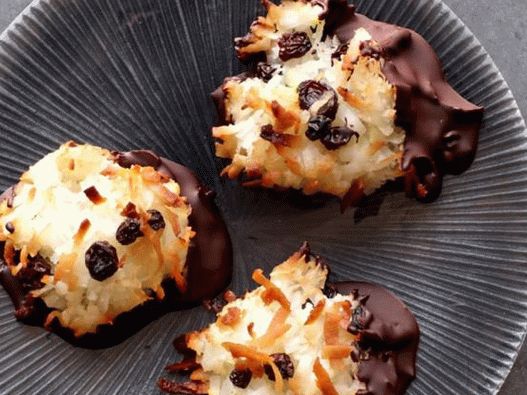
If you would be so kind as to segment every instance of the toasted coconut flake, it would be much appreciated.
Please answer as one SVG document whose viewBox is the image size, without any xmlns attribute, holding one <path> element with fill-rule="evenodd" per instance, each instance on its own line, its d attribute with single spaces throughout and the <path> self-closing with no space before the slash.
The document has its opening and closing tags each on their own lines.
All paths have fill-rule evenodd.
<svg viewBox="0 0 527 395">
<path fill-rule="evenodd" d="M 158 382 L 158 387 L 163 391 L 170 394 L 181 395 L 208 395 L 208 387 L 207 383 L 197 381 L 193 381 L 184 383 L 180 383 L 162 378 Z"/>
<path fill-rule="evenodd" d="M 237 298 L 236 294 L 231 290 L 226 290 L 223 296 L 224 300 L 228 303 L 230 303 L 234 302 Z"/>
<path fill-rule="evenodd" d="M 218 321 L 221 325 L 229 327 L 233 327 L 235 326 L 240 322 L 241 318 L 241 311 L 239 308 L 235 307 L 230 307 L 226 309 L 226 313 L 220 316 L 219 320 Z"/>
<path fill-rule="evenodd" d="M 254 331 L 254 322 L 252 322 L 248 324 L 247 329 L 248 332 L 251 337 L 254 338 L 256 337 L 256 335 Z"/>
<path fill-rule="evenodd" d="M 75 289 L 77 282 L 77 278 L 75 274 L 75 262 L 77 258 L 77 253 L 72 253 L 63 255 L 59 260 L 55 268 L 54 279 L 55 283 L 60 282 L 67 284 L 70 289 Z"/>
<path fill-rule="evenodd" d="M 106 200 L 107 199 L 102 196 L 101 196 L 99 192 L 95 186 L 92 186 L 88 188 L 83 191 L 86 196 L 93 204 L 98 205 L 103 204 Z"/>
<path fill-rule="evenodd" d="M 29 253 L 28 252 L 28 247 L 24 245 L 20 252 L 20 264 L 24 267 L 26 267 L 27 266 Z"/>
<path fill-rule="evenodd" d="M 200 368 L 193 371 L 190 376 L 191 381 L 206 382 L 207 382 L 207 377 L 204 371 Z"/>
<path fill-rule="evenodd" d="M 185 278 L 177 269 L 172 272 L 172 276 L 176 283 L 177 287 L 181 293 L 185 293 L 187 290 L 187 282 Z M 163 296 L 162 300 L 164 298 L 164 294 Z"/>
<path fill-rule="evenodd" d="M 183 231 L 180 227 L 178 216 L 171 211 L 172 210 L 167 210 L 165 217 L 172 229 L 175 234 L 179 234 Z M 147 217 L 143 219 L 147 222 Z"/>
<path fill-rule="evenodd" d="M 224 342 L 222 345 L 226 350 L 230 352 L 233 358 L 245 358 L 265 364 L 271 362 L 272 358 L 266 354 L 259 352 L 252 348 L 248 346 L 242 344 L 238 344 L 230 342 Z"/>
<path fill-rule="evenodd" d="M 328 373 L 321 363 L 319 358 L 317 358 L 313 366 L 313 371 L 316 377 L 316 382 L 317 386 L 322 393 L 322 395 L 339 395 L 335 387 L 332 382 Z"/>
<path fill-rule="evenodd" d="M 318 319 L 321 315 L 325 307 L 325 299 L 321 299 L 317 304 L 311 311 L 305 323 L 305 325 L 309 325 L 313 323 L 318 320 Z"/>
<path fill-rule="evenodd" d="M 263 286 L 265 288 L 265 292 L 262 295 L 262 299 L 268 304 L 272 302 L 272 301 L 276 301 L 282 305 L 282 307 L 289 311 L 291 307 L 289 302 L 286 297 L 281 290 L 268 279 L 264 275 L 262 269 L 258 269 L 253 272 L 252 279 L 258 284 Z"/>
<path fill-rule="evenodd" d="M 152 167 L 142 167 L 140 171 L 142 177 L 145 182 L 151 183 L 158 184 L 164 181 L 164 177 Z"/>
<path fill-rule="evenodd" d="M 349 90 L 342 87 L 338 87 L 337 91 L 344 101 L 352 107 L 360 109 L 364 109 L 366 105 L 364 101 L 360 98 L 356 96 L 350 91 Z"/>
<path fill-rule="evenodd" d="M 278 101 L 274 100 L 271 104 L 272 113 L 275 118 L 275 128 L 277 131 L 285 133 L 289 131 L 297 131 L 300 123 L 300 119 L 298 115 L 294 112 L 288 110 L 281 105 Z"/>
<path fill-rule="evenodd" d="M 264 335 L 254 340 L 254 344 L 259 347 L 264 348 L 271 346 L 278 339 L 286 333 L 292 326 L 285 323 L 290 313 L 290 310 L 283 307 L 281 307 L 274 316 L 269 325 Z"/>
<path fill-rule="evenodd" d="M 200 368 L 200 365 L 201 364 L 197 363 L 195 359 L 191 358 L 192 359 L 185 359 L 180 362 L 169 365 L 165 367 L 165 370 L 170 373 L 189 373 L 194 371 Z"/>
<path fill-rule="evenodd" d="M 324 338 L 325 344 L 330 345 L 335 345 L 339 343 L 339 334 L 340 328 L 339 324 L 341 319 L 340 315 L 338 313 L 330 312 L 325 313 L 324 326 Z"/>
<path fill-rule="evenodd" d="M 246 358 L 262 365 L 269 365 L 272 369 L 275 376 L 275 390 L 277 393 L 281 393 L 283 389 L 283 379 L 280 371 L 274 362 L 273 358 L 263 353 L 256 351 L 249 347 L 239 344 L 231 343 L 227 342 L 223 343 L 223 347 L 229 351 L 234 358 Z"/>
<path fill-rule="evenodd" d="M 349 345 L 326 345 L 323 349 L 322 354 L 322 358 L 327 359 L 342 359 L 349 358 L 354 348 Z"/>
<path fill-rule="evenodd" d="M 142 227 L 142 231 L 146 237 L 146 238 L 151 244 L 156 255 L 159 267 L 161 268 L 165 263 L 165 259 L 163 250 L 161 246 L 160 235 L 148 227 Z"/>
<path fill-rule="evenodd" d="M 74 243 L 76 246 L 80 246 L 85 238 L 86 234 L 89 230 L 91 225 L 91 223 L 88 219 L 84 219 L 79 226 L 79 228 L 77 232 L 74 236 Z"/>
<path fill-rule="evenodd" d="M 44 323 L 44 328 L 50 328 L 51 325 L 55 319 L 60 319 L 60 315 L 58 311 L 54 311 L 48 314 Z"/>
<path fill-rule="evenodd" d="M 386 145 L 386 142 L 381 140 L 376 140 L 378 141 L 375 141 L 370 144 L 369 153 L 370 155 L 374 155 Z"/>
<path fill-rule="evenodd" d="M 14 244 L 11 240 L 7 240 L 4 246 L 4 252 L 3 256 L 4 260 L 8 266 L 15 266 L 16 264 L 14 260 L 15 252 Z"/>
<path fill-rule="evenodd" d="M 349 300 L 345 300 L 345 301 L 339 303 L 335 305 L 336 307 L 340 309 L 340 327 L 344 329 L 347 329 L 350 320 L 352 315 L 352 305 L 350 301 Z"/>
<path fill-rule="evenodd" d="M 36 189 L 35 188 L 31 188 L 29 191 L 28 195 L 28 199 L 27 200 L 29 203 L 33 201 L 35 197 L 36 191 Z"/>
</svg>

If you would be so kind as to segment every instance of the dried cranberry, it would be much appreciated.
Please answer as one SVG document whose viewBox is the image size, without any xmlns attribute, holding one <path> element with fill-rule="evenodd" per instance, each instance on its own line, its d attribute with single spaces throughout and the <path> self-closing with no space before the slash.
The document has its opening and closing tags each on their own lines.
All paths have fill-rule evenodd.
<svg viewBox="0 0 527 395">
<path fill-rule="evenodd" d="M 162 215 L 158 210 L 152 209 L 153 210 L 148 210 L 147 212 L 150 216 L 147 222 L 152 229 L 156 231 L 166 228 L 166 224 L 164 219 Z"/>
<path fill-rule="evenodd" d="M 320 140 L 324 136 L 329 133 L 332 121 L 332 120 L 322 115 L 320 115 L 310 119 L 308 124 L 308 128 L 306 132 L 306 136 L 312 141 Z"/>
<path fill-rule="evenodd" d="M 273 126 L 271 125 L 264 125 L 261 129 L 260 137 L 265 140 L 277 145 L 288 146 L 290 145 L 291 136 L 274 131 Z"/>
<path fill-rule="evenodd" d="M 259 62 L 257 66 L 256 73 L 258 78 L 262 79 L 263 81 L 267 82 L 272 79 L 273 75 L 276 70 L 276 68 L 274 68 L 270 65 L 266 63 L 262 62 Z"/>
<path fill-rule="evenodd" d="M 280 372 L 283 379 L 287 380 L 294 376 L 294 365 L 290 358 L 288 354 L 282 353 L 277 353 L 271 355 L 277 367 Z M 270 365 L 265 365 L 264 370 L 270 381 L 275 381 L 275 376 L 273 371 Z"/>
<path fill-rule="evenodd" d="M 326 284 L 323 290 L 324 295 L 328 298 L 331 299 L 335 297 L 338 293 L 336 288 L 331 284 Z"/>
<path fill-rule="evenodd" d="M 224 299 L 222 295 L 219 295 L 214 298 L 203 301 L 203 305 L 207 311 L 213 312 L 213 313 L 217 314 L 221 312 L 223 308 L 227 305 L 228 302 Z"/>
<path fill-rule="evenodd" d="M 130 218 L 139 218 L 139 214 L 137 212 L 135 204 L 134 204 L 131 202 L 129 202 L 121 212 L 121 215 Z"/>
<path fill-rule="evenodd" d="M 298 88 L 300 107 L 305 110 L 310 110 L 313 105 L 319 101 L 324 100 L 321 104 L 316 113 L 318 115 L 322 115 L 334 121 L 338 108 L 338 97 L 333 88 L 323 83 L 312 80 L 308 80 L 301 83 Z"/>
<path fill-rule="evenodd" d="M 129 245 L 133 243 L 140 237 L 145 236 L 141 230 L 141 222 L 137 219 L 132 218 L 128 218 L 121 223 L 116 232 L 116 238 L 119 243 L 123 245 Z"/>
<path fill-rule="evenodd" d="M 312 45 L 308 36 L 305 32 L 294 32 L 292 33 L 287 33 L 282 36 L 278 42 L 279 48 L 279 56 L 282 61 L 287 61 L 294 58 L 298 58 L 303 56 L 312 49 Z"/>
<path fill-rule="evenodd" d="M 249 33 L 246 36 L 235 38 L 234 43 L 235 41 L 235 49 L 236 55 L 240 61 L 246 61 L 251 57 L 251 53 L 245 52 L 242 49 L 252 44 L 254 41 L 253 35 Z"/>
<path fill-rule="evenodd" d="M 24 322 L 30 318 L 34 313 L 34 306 L 30 303 L 26 303 L 26 301 L 24 301 L 15 311 L 15 318 L 20 321 Z M 30 293 L 27 297 L 32 298 L 31 294 Z"/>
<path fill-rule="evenodd" d="M 15 228 L 12 222 L 7 222 L 5 225 L 6 230 L 10 233 L 13 234 L 15 232 Z"/>
<path fill-rule="evenodd" d="M 366 308 L 362 306 L 358 306 L 353 312 L 352 317 L 347 329 L 350 334 L 356 335 L 368 327 L 372 319 L 372 314 Z"/>
<path fill-rule="evenodd" d="M 248 387 L 252 378 L 252 371 L 249 369 L 234 369 L 231 373 L 229 377 L 229 378 L 234 386 L 244 389 Z"/>
<path fill-rule="evenodd" d="M 43 285 L 41 281 L 44 275 L 51 275 L 51 264 L 44 258 L 40 255 L 37 256 L 30 258 L 26 266 L 21 269 L 17 274 L 17 279 L 21 285 L 25 292 L 41 288 Z"/>
<path fill-rule="evenodd" d="M 329 150 L 336 150 L 349 143 L 352 137 L 355 136 L 358 142 L 360 136 L 358 133 L 347 127 L 332 127 L 329 133 L 322 137 L 321 140 L 322 144 Z"/>
<path fill-rule="evenodd" d="M 347 43 L 343 43 L 345 44 L 340 44 L 331 57 L 333 59 L 339 59 L 343 56 L 348 52 L 349 46 Z"/>
<path fill-rule="evenodd" d="M 92 244 L 85 254 L 85 263 L 92 278 L 98 281 L 103 281 L 113 275 L 118 269 L 118 259 L 116 249 L 106 241 L 99 241 Z"/>
</svg>

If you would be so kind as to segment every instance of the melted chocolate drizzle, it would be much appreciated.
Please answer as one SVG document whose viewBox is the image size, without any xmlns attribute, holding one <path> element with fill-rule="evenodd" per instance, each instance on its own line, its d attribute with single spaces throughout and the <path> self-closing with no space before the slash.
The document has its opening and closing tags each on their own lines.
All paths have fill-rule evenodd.
<svg viewBox="0 0 527 395">
<path fill-rule="evenodd" d="M 194 173 L 187 168 L 169 160 L 158 156 L 149 150 L 116 153 L 116 161 L 123 167 L 129 167 L 135 164 L 142 166 L 150 166 L 178 182 L 181 188 L 181 193 L 192 207 L 192 213 L 189 219 L 191 227 L 196 231 L 196 236 L 192 239 L 187 258 L 187 291 L 181 294 L 172 280 L 168 280 L 163 283 L 166 295 L 163 301 L 151 300 L 117 317 L 112 325 L 100 325 L 95 334 L 87 334 L 81 337 L 75 337 L 71 330 L 63 327 L 56 320 L 51 324 L 50 329 L 65 340 L 77 346 L 89 348 L 104 348 L 117 345 L 150 323 L 168 312 L 194 306 L 219 294 L 230 282 L 232 274 L 232 246 L 227 228 L 214 202 L 215 193 L 201 184 Z M 28 324 L 42 326 L 47 315 L 51 311 L 39 299 L 27 300 L 26 295 L 16 277 L 12 276 L 7 266 L 0 256 L 0 282 L 10 297 L 16 310 L 18 319 Z M 10 188 L 0 196 L 0 202 L 13 196 L 14 188 Z M 0 253 L 4 246 L 0 245 Z"/>
<path fill-rule="evenodd" d="M 393 294 L 380 286 L 361 282 L 340 282 L 332 285 L 342 295 L 357 293 L 363 307 L 367 312 L 368 319 L 365 328 L 360 331 L 360 346 L 361 350 L 359 360 L 358 379 L 366 384 L 367 390 L 360 395 L 403 395 L 416 375 L 416 357 L 419 341 L 420 331 L 415 318 L 405 305 Z"/>
<path fill-rule="evenodd" d="M 483 117 L 483 109 L 462 98 L 447 82 L 440 62 L 434 50 L 422 36 L 409 29 L 382 22 L 375 21 L 355 12 L 355 7 L 348 4 L 347 0 L 309 0 L 312 4 L 321 5 L 323 9 L 319 19 L 326 19 L 325 36 L 336 36 L 344 43 L 353 38 L 357 29 L 365 28 L 380 45 L 385 59 L 383 71 L 388 81 L 397 88 L 396 113 L 396 124 L 406 130 L 406 138 L 402 166 L 405 181 L 404 185 L 407 195 L 423 202 L 432 202 L 438 198 L 442 189 L 443 179 L 446 174 L 458 175 L 466 171 L 474 160 L 478 144 L 479 133 Z M 225 117 L 225 93 L 222 86 L 211 94 L 218 108 L 220 123 L 224 124 L 230 122 Z M 263 54 L 254 54 L 252 60 L 260 59 Z M 241 77 L 246 78 L 254 73 L 250 72 Z"/>
</svg>

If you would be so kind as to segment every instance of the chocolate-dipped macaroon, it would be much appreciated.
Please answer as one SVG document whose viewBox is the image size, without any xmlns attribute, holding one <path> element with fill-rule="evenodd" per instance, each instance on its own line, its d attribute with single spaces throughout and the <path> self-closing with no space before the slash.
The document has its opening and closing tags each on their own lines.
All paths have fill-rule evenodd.
<svg viewBox="0 0 527 395">
<path fill-rule="evenodd" d="M 238 299 L 231 293 L 225 293 L 225 304 L 213 303 L 218 311 L 216 322 L 204 330 L 188 334 L 176 340 L 175 346 L 184 356 L 183 360 L 167 367 L 168 371 L 190 374 L 190 381 L 181 383 L 165 379 L 159 381 L 160 388 L 171 394 L 229 394 L 376 395 L 400 395 L 404 393 L 415 376 L 416 355 L 419 341 L 419 329 L 413 314 L 392 293 L 376 285 L 354 282 L 330 284 L 327 280 L 329 273 L 328 265 L 319 257 L 312 254 L 306 243 L 300 250 L 283 263 L 275 267 L 267 278 L 261 269 L 253 272 L 253 279 L 259 287 Z"/>
<path fill-rule="evenodd" d="M 159 157 L 150 151 L 112 152 L 102 148 L 68 142 L 42 159 L 21 176 L 19 183 L 4 193 L 0 203 L 0 281 L 13 300 L 17 318 L 25 322 L 44 326 L 77 345 L 89 347 L 106 347 L 120 342 L 152 320 L 169 311 L 197 304 L 220 293 L 230 282 L 232 267 L 232 251 L 227 229 L 214 203 L 214 194 L 200 184 L 193 173 L 185 167 Z"/>
<path fill-rule="evenodd" d="M 251 64 L 250 71 L 240 76 L 227 78 L 221 87 L 213 93 L 220 116 L 220 125 L 213 129 L 213 136 L 217 139 L 216 152 L 219 157 L 232 159 L 222 173 L 233 179 L 243 175 L 245 186 L 301 190 L 306 196 L 321 193 L 340 197 L 343 207 L 355 205 L 390 180 L 403 179 L 407 194 L 425 202 L 433 201 L 440 195 L 444 174 L 460 174 L 469 168 L 475 156 L 482 119 L 483 109 L 466 101 L 446 81 L 439 59 L 431 46 L 417 33 L 411 30 L 372 20 L 359 14 L 344 0 L 284 0 L 278 5 L 269 0 L 263 0 L 268 16 L 257 18 L 246 36 L 236 39 L 236 53 L 240 60 Z"/>
</svg>

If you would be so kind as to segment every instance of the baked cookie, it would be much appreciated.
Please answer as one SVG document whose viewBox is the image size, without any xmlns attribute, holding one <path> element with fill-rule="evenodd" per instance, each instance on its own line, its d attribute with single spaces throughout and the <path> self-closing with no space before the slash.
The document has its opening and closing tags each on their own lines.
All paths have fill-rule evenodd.
<svg viewBox="0 0 527 395">
<path fill-rule="evenodd" d="M 307 195 L 319 193 L 334 195 L 342 199 L 343 207 L 356 205 L 359 201 L 391 180 L 404 178 L 407 193 L 422 201 L 433 201 L 440 194 L 443 176 L 448 173 L 458 174 L 466 170 L 474 159 L 483 110 L 465 100 L 448 85 L 436 54 L 423 37 L 411 30 L 371 20 L 359 14 L 344 0 L 283 0 L 280 5 L 264 0 L 267 16 L 256 19 L 245 37 L 236 39 L 236 54 L 241 61 L 250 62 L 250 71 L 242 75 L 228 78 L 213 95 L 219 111 L 221 124 L 213 129 L 217 156 L 232 160 L 222 173 L 233 180 L 243 174 L 245 186 L 300 190 Z"/>
<path fill-rule="evenodd" d="M 150 302 L 166 303 L 172 307 L 199 302 L 220 292 L 230 282 L 230 241 L 223 222 L 213 206 L 211 193 L 201 187 L 191 172 L 173 162 L 165 161 L 148 151 L 118 153 L 90 145 L 78 145 L 70 141 L 42 159 L 21 176 L 19 183 L 5 194 L 0 206 L 0 239 L 2 254 L 2 283 L 14 299 L 17 317 L 22 320 L 36 321 L 51 329 L 56 328 L 78 339 L 108 332 L 104 328 L 114 327 L 122 315 L 141 308 L 153 307 Z M 204 241 L 216 256 L 201 257 L 192 244 L 202 249 Z M 209 284 L 201 284 L 195 279 L 210 269 L 213 274 Z"/>
<path fill-rule="evenodd" d="M 351 282 L 331 284 L 327 283 L 329 268 L 320 257 L 314 256 L 306 243 L 297 253 L 273 269 L 268 278 L 261 269 L 253 272 L 253 280 L 260 286 L 238 299 L 231 293 L 226 294 L 226 304 L 212 303 L 219 310 L 216 321 L 204 330 L 187 334 L 176 341 L 176 348 L 186 357 L 183 361 L 167 367 L 169 371 L 190 373 L 191 382 L 179 383 L 163 379 L 158 383 L 162 390 L 176 394 L 250 394 L 254 395 L 285 394 L 317 395 L 322 394 L 371 394 L 388 395 L 403 394 L 415 375 L 415 362 L 419 336 L 418 324 L 412 314 L 394 295 L 382 288 L 371 284 Z"/>
</svg>

